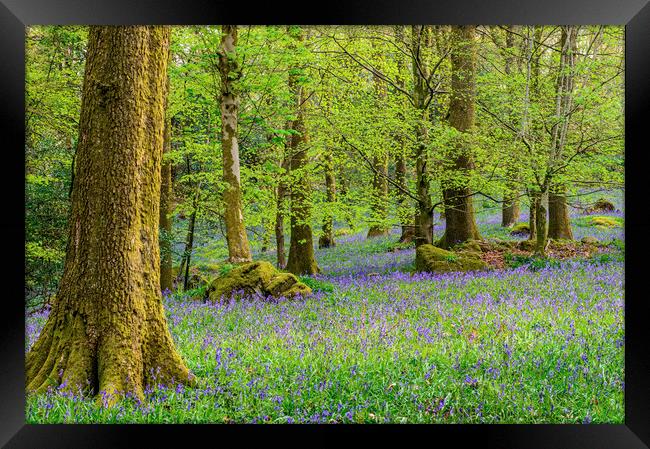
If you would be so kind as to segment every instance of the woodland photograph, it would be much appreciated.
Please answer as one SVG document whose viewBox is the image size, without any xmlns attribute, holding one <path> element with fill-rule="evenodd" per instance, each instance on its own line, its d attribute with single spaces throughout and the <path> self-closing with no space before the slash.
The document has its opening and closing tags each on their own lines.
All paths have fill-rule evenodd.
<svg viewBox="0 0 650 449">
<path fill-rule="evenodd" d="M 25 27 L 25 386 L 27 423 L 410 424 L 625 423 L 624 231 L 625 27 L 586 25 L 368 25 L 38 26 Z"/>
</svg>

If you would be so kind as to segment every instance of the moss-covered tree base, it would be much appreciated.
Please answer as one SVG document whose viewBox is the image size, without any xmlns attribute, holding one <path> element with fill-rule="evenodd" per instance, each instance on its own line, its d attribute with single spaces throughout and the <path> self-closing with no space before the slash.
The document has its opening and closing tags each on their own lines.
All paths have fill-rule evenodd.
<svg viewBox="0 0 650 449">
<path fill-rule="evenodd" d="M 80 388 L 87 395 L 97 394 L 99 399 L 112 402 L 129 392 L 143 400 L 144 387 L 158 383 L 168 384 L 172 382 L 192 384 L 194 379 L 176 350 L 169 332 L 160 301 L 137 301 L 135 308 L 115 305 L 115 309 L 93 310 L 83 307 L 70 307 L 73 302 L 64 297 L 56 303 L 39 338 L 28 354 L 26 360 L 27 393 L 42 393 L 51 388 L 77 392 Z"/>
<path fill-rule="evenodd" d="M 488 268 L 487 264 L 477 257 L 474 257 L 468 254 L 459 254 L 430 245 L 425 244 L 418 247 L 416 251 L 416 271 L 423 272 L 447 272 L 483 270 Z"/>
<path fill-rule="evenodd" d="M 282 297 L 308 296 L 313 292 L 308 286 L 298 280 L 296 276 L 290 273 L 283 273 L 275 269 L 271 263 L 264 261 L 259 261 L 241 265 L 214 279 L 208 288 L 207 295 L 211 301 L 218 301 L 224 298 L 252 295 L 277 298 Z"/>
</svg>

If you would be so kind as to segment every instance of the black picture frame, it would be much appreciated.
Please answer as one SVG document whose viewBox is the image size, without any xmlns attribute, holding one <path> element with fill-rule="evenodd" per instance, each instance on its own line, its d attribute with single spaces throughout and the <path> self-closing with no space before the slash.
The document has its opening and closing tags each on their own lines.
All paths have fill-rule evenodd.
<svg viewBox="0 0 650 449">
<path fill-rule="evenodd" d="M 0 444 L 14 448 L 133 447 L 137 438 L 150 447 L 198 443 L 201 439 L 213 444 L 224 444 L 227 438 L 246 444 L 251 437 L 264 438 L 263 445 L 276 438 L 286 445 L 344 442 L 353 436 L 371 437 L 403 444 L 416 436 L 427 445 L 451 444 L 460 448 L 468 444 L 502 448 L 621 448 L 632 449 L 650 447 L 650 352 L 642 341 L 647 340 L 648 294 L 644 285 L 649 249 L 650 221 L 643 210 L 648 189 L 645 153 L 649 153 L 646 136 L 650 98 L 650 4 L 645 0 L 499 0 L 491 2 L 478 0 L 401 0 L 351 0 L 312 6 L 306 2 L 268 2 L 257 4 L 245 1 L 171 0 L 58 0 L 0 0 L 0 115 L 2 163 L 1 189 L 4 206 L 0 215 L 0 235 L 5 246 L 3 277 L 6 281 L 0 315 Z M 485 24 L 609 24 L 626 26 L 625 152 L 626 252 L 625 281 L 625 425 L 412 425 L 325 426 L 125 425 L 26 425 L 24 371 L 25 323 L 22 282 L 24 278 L 24 130 L 25 26 L 40 24 L 203 24 L 208 23 L 283 24 L 449 24 L 462 23 Z"/>
</svg>

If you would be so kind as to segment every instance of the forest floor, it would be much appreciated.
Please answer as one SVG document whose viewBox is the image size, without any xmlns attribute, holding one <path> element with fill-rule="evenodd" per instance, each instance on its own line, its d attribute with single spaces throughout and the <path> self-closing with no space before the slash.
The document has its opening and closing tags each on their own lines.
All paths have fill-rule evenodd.
<svg viewBox="0 0 650 449">
<path fill-rule="evenodd" d="M 306 299 L 267 302 L 256 299 L 215 303 L 194 300 L 175 292 L 164 297 L 170 329 L 179 351 L 199 381 L 196 389 L 175 385 L 153 385 L 147 389 L 145 402 L 128 399 L 109 409 L 77 394 L 56 390 L 27 400 L 27 423 L 378 423 L 622 423 L 624 419 L 624 242 L 622 212 L 597 214 L 611 218 L 612 226 L 595 225 L 591 216 L 577 213 L 571 217 L 575 240 L 592 235 L 605 245 L 589 255 L 573 249 L 538 262 L 525 254 L 497 256 L 494 270 L 474 273 L 413 274 L 414 249 L 395 247 L 396 235 L 366 240 L 364 231 L 337 237 L 337 247 L 315 252 L 322 273 L 308 280 L 315 293 Z M 500 227 L 498 209 L 478 213 L 479 228 L 485 239 L 522 240 Z M 47 310 L 26 317 L 26 350 L 34 343 L 46 319 Z M 257 257 L 273 261 L 274 253 L 268 252 Z"/>
</svg>

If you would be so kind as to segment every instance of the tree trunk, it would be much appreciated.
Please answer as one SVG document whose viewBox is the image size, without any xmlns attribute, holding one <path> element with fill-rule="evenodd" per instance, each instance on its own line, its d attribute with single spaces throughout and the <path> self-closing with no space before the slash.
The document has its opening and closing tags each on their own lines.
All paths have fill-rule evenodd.
<svg viewBox="0 0 650 449">
<path fill-rule="evenodd" d="M 562 26 L 561 31 L 561 50 L 556 89 L 555 108 L 555 121 L 551 129 L 552 138 L 544 185 L 558 189 L 553 181 L 555 166 L 563 160 L 562 154 L 566 143 L 570 119 L 570 112 L 573 106 L 573 94 L 575 79 L 574 71 L 577 48 L 577 40 L 578 28 L 574 26 Z M 544 189 L 549 197 L 549 238 L 565 238 L 572 239 L 572 235 L 566 201 L 561 187 L 557 190 L 549 195 L 549 187 Z"/>
<path fill-rule="evenodd" d="M 239 150 L 237 133 L 239 100 L 239 96 L 235 84 L 240 75 L 235 56 L 237 41 L 237 26 L 229 25 L 222 25 L 222 32 L 221 46 L 219 54 L 219 68 L 221 79 L 221 109 L 222 131 L 223 174 L 226 187 L 223 194 L 224 208 L 224 217 L 229 255 L 228 260 L 231 264 L 251 261 L 252 257 L 244 222 L 240 178 Z"/>
<path fill-rule="evenodd" d="M 162 151 L 164 135 L 165 79 L 168 61 L 170 28 L 157 26 L 90 26 L 80 122 L 75 181 L 72 196 L 68 247 L 64 271 L 52 310 L 38 339 L 26 357 L 26 385 L 28 391 L 44 392 L 49 386 L 64 385 L 73 392 L 79 386 L 87 392 L 106 392 L 113 401 L 127 390 L 142 398 L 144 385 L 155 382 L 191 382 L 192 376 L 176 350 L 168 328 L 161 299 L 159 274 L 160 258 L 158 241 Z"/>
<path fill-rule="evenodd" d="M 173 289 L 172 259 L 172 221 L 173 201 L 172 178 L 172 166 L 171 161 L 163 159 L 162 165 L 161 176 L 160 213 L 160 282 L 161 292 L 170 291 Z M 167 113 L 164 128 L 164 135 L 163 154 L 168 154 L 171 150 L 171 118 Z M 169 76 L 167 76 L 166 88 L 169 93 Z"/>
<path fill-rule="evenodd" d="M 502 227 L 512 227 L 519 219 L 520 212 L 519 201 L 519 194 L 516 183 L 517 171 L 512 160 L 506 161 L 507 167 L 507 175 L 509 179 L 506 186 L 506 192 L 504 195 L 502 207 Z M 514 34 L 515 26 L 509 25 L 506 34 L 505 77 L 511 77 L 512 67 L 515 63 L 515 59 L 513 51 L 514 43 Z M 514 92 L 510 89 L 508 102 L 514 102 Z M 514 117 L 511 113 L 508 121 L 514 126 L 517 126 Z"/>
<path fill-rule="evenodd" d="M 307 154 L 308 137 L 305 122 L 305 104 L 307 99 L 303 88 L 298 79 L 300 69 L 295 68 L 291 72 L 289 79 L 290 87 L 293 91 L 297 116 L 293 123 L 293 129 L 296 133 L 291 135 L 291 144 L 290 149 L 292 181 L 291 188 L 291 231 L 289 255 L 286 269 L 296 275 L 303 274 L 317 274 L 319 270 L 314 254 L 312 229 L 310 224 L 311 214 L 311 187 L 308 170 L 306 166 L 308 161 Z M 301 30 L 296 35 L 298 42 L 302 42 L 304 37 Z"/>
<path fill-rule="evenodd" d="M 179 275 L 183 275 L 183 291 L 187 291 L 189 286 L 189 272 L 191 264 L 191 257 L 193 249 L 193 242 L 197 211 L 198 203 L 197 205 L 198 191 L 197 187 L 197 193 L 193 202 L 193 210 L 190 216 L 188 224 L 188 229 L 184 254 L 183 260 L 179 271 Z"/>
<path fill-rule="evenodd" d="M 370 203 L 371 207 L 370 227 L 366 238 L 371 238 L 389 235 L 389 229 L 386 225 L 386 221 L 388 217 L 388 184 L 387 180 L 388 172 L 388 156 L 383 150 L 379 150 L 377 155 L 373 157 L 373 175 L 372 194 Z M 382 80 L 375 74 L 373 74 L 373 82 L 374 86 L 376 107 L 380 107 L 387 99 L 387 91 L 386 86 Z M 375 48 L 376 46 L 373 40 L 371 45 Z"/>
<path fill-rule="evenodd" d="M 548 189 L 544 189 L 540 195 L 538 200 L 536 203 L 537 207 L 536 212 L 536 243 L 535 254 L 541 257 L 546 257 L 546 250 L 548 233 L 547 218 L 547 209 L 549 193 L 548 195 Z"/>
<path fill-rule="evenodd" d="M 426 26 L 414 26 L 412 28 L 412 34 L 414 97 L 415 106 L 419 113 L 419 122 L 416 127 L 416 146 L 415 150 L 416 166 L 417 211 L 415 219 L 415 241 L 416 247 L 425 244 L 431 244 L 433 240 L 433 212 L 431 199 L 429 191 L 430 183 L 427 165 L 428 157 L 426 144 L 428 139 L 426 123 L 429 119 L 427 104 L 429 94 L 425 78 L 429 75 L 426 57 L 422 56 L 424 49 L 431 47 L 430 27 Z"/>
<path fill-rule="evenodd" d="M 322 229 L 323 233 L 319 240 L 319 248 L 325 248 L 334 247 L 335 243 L 333 231 L 333 217 L 331 212 L 332 208 L 336 201 L 336 184 L 333 159 L 330 151 L 325 156 L 324 167 L 325 165 L 325 181 L 327 198 L 327 202 L 330 208 L 328 211 L 324 220 Z"/>
<path fill-rule="evenodd" d="M 279 176 L 279 180 L 277 188 L 276 220 L 275 225 L 276 246 L 277 264 L 278 268 L 284 269 L 286 265 L 285 247 L 284 228 L 284 220 L 286 204 L 287 188 L 286 178 L 290 168 L 290 158 L 285 154 L 281 163 L 282 172 Z M 285 152 L 287 149 L 285 146 Z"/>
<path fill-rule="evenodd" d="M 375 169 L 373 180 L 373 185 L 371 201 L 371 206 L 372 210 L 371 214 L 371 225 L 368 232 L 367 237 L 370 238 L 388 235 L 389 230 L 385 225 L 388 213 L 388 184 L 387 180 L 388 172 L 388 159 L 386 155 L 382 155 L 373 157 L 373 165 Z"/>
<path fill-rule="evenodd" d="M 502 208 L 502 227 L 510 227 L 517 223 L 519 219 L 520 215 L 520 207 L 518 197 L 518 192 L 510 188 L 510 192 L 511 192 L 509 196 L 504 197 L 504 202 Z"/>
<path fill-rule="evenodd" d="M 528 239 L 532 241 L 536 241 L 537 237 L 537 212 L 539 199 L 539 195 L 533 192 L 529 192 L 530 203 L 529 212 L 529 235 Z"/>
<path fill-rule="evenodd" d="M 554 192 L 549 193 L 549 224 L 548 237 L 552 239 L 566 239 L 573 240 L 573 236 L 570 221 L 568 208 L 566 200 L 566 192 L 562 189 L 557 189 L 557 187 Z"/>
<path fill-rule="evenodd" d="M 471 133 L 474 126 L 475 114 L 474 105 L 475 97 L 476 56 L 475 26 L 452 26 L 452 32 L 454 47 L 451 54 L 452 76 L 451 84 L 452 88 L 449 110 L 449 124 L 461 133 L 460 141 L 452 157 L 452 169 L 457 179 L 443 183 L 443 197 L 445 208 L 445 233 L 439 244 L 444 248 L 448 248 L 458 243 L 473 239 L 481 239 L 475 220 L 473 201 L 467 178 L 474 167 L 471 151 L 464 139 Z"/>
<path fill-rule="evenodd" d="M 403 191 L 408 189 L 408 185 L 407 178 L 408 174 L 406 157 L 407 147 L 405 135 L 398 134 L 395 138 L 397 146 L 397 153 L 395 156 L 395 173 L 396 182 L 399 188 L 395 190 L 395 194 L 397 201 L 397 216 L 401 225 L 401 234 L 399 240 L 400 243 L 409 243 L 413 241 L 415 237 L 415 229 L 412 209 L 409 198 Z M 395 59 L 397 71 L 396 76 L 397 85 L 403 90 L 406 86 L 406 77 L 409 76 L 405 56 L 402 52 L 395 52 Z M 405 34 L 406 26 L 402 25 L 395 25 L 393 29 L 396 44 L 400 46 L 406 45 Z M 404 99 L 401 107 L 398 113 L 398 120 L 405 120 L 405 115 L 402 109 L 408 109 L 409 105 Z"/>
</svg>

